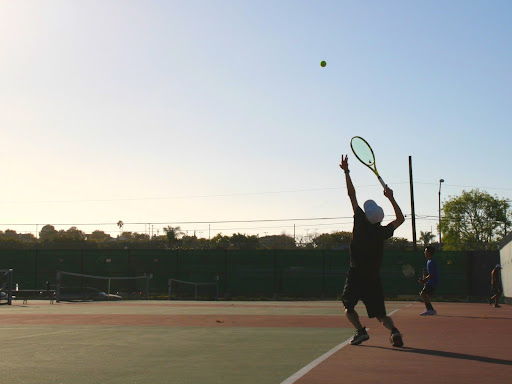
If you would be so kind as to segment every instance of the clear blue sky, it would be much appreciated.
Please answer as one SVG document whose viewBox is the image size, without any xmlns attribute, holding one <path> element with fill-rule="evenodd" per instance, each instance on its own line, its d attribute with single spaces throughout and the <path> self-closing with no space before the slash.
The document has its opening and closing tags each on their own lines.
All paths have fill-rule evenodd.
<svg viewBox="0 0 512 384">
<path fill-rule="evenodd" d="M 352 157 L 349 144 L 351 136 L 362 135 L 373 145 L 382 178 L 389 184 L 408 219 L 394 235 L 412 239 L 408 159 L 412 156 L 418 233 L 437 229 L 439 179 L 443 178 L 442 200 L 476 187 L 500 198 L 512 198 L 512 179 L 509 175 L 512 137 L 511 72 L 512 3 L 508 1 L 221 1 L 87 1 L 0 2 L 0 108 L 2 184 L 0 199 L 0 228 L 33 233 L 47 223 L 64 230 L 73 225 L 86 232 L 96 228 L 117 235 L 117 220 L 126 222 L 124 230 L 141 232 L 160 231 L 167 225 L 178 226 L 204 237 L 218 233 L 293 234 L 294 223 L 297 236 L 340 230 L 351 231 L 352 212 L 339 162 L 342 153 L 348 154 L 359 203 L 371 197 L 384 207 L 387 222 L 394 216 L 375 176 Z M 339 218 L 331 220 L 237 223 L 216 223 L 220 221 L 248 221 L 310 218 Z"/>
</svg>

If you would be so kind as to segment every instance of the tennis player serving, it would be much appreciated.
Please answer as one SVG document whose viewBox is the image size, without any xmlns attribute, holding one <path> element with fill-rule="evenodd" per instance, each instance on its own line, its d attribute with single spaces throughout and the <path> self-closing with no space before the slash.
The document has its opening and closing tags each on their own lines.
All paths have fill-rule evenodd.
<svg viewBox="0 0 512 384">
<path fill-rule="evenodd" d="M 347 156 L 342 155 L 340 167 L 345 173 L 347 189 L 354 213 L 354 222 L 350 245 L 350 268 L 346 280 L 342 296 L 346 317 L 357 330 L 351 341 L 351 345 L 357 345 L 369 339 L 366 328 L 361 325 L 358 314 L 354 308 L 361 299 L 366 307 L 369 318 L 377 318 L 390 332 L 390 340 L 392 345 L 396 347 L 403 347 L 402 335 L 394 325 L 393 321 L 386 313 L 383 290 L 380 273 L 383 256 L 384 241 L 393 236 L 394 230 L 404 222 L 404 217 L 400 208 L 394 198 L 392 190 L 385 185 L 384 194 L 392 204 L 396 219 L 385 226 L 381 225 L 384 215 L 383 209 L 376 204 L 373 200 L 369 200 L 364 203 L 364 212 L 358 205 L 356 194 L 350 175 Z"/>
</svg>

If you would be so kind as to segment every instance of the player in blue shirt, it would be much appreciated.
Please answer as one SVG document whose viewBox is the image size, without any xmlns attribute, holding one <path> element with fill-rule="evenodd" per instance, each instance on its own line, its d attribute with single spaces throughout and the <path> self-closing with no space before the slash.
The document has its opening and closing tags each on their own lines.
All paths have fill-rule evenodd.
<svg viewBox="0 0 512 384">
<path fill-rule="evenodd" d="M 420 283 L 425 285 L 420 293 L 421 298 L 423 299 L 426 309 L 423 313 L 419 314 L 422 316 L 427 316 L 436 315 L 437 311 L 433 307 L 431 303 L 431 299 L 433 295 L 439 284 L 439 274 L 436 261 L 433 259 L 433 255 L 436 249 L 432 246 L 427 246 L 425 249 L 424 254 L 427 261 L 426 265 L 427 273 L 425 277 L 418 280 L 419 284 Z"/>
</svg>

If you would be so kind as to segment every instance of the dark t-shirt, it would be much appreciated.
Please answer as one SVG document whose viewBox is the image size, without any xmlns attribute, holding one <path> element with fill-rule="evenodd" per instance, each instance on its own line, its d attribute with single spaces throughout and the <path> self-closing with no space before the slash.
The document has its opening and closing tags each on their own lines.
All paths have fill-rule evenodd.
<svg viewBox="0 0 512 384">
<path fill-rule="evenodd" d="M 351 237 L 350 248 L 350 266 L 358 268 L 364 268 L 369 272 L 373 271 L 378 272 L 382 264 L 384 241 L 392 237 L 394 232 L 394 227 L 390 222 L 387 226 L 383 226 L 379 223 L 375 224 L 371 224 L 368 220 L 363 210 L 358 205 L 354 215 L 354 225 Z"/>
</svg>

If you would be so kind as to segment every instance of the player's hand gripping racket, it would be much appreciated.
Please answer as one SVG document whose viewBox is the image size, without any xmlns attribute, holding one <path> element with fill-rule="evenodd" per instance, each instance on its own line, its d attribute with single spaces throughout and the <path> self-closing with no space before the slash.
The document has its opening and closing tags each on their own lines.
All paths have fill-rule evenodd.
<svg viewBox="0 0 512 384">
<path fill-rule="evenodd" d="M 386 188 L 386 184 L 380 176 L 377 170 L 375 162 L 375 157 L 372 149 L 366 140 L 358 136 L 354 136 L 351 140 L 350 144 L 353 152 L 360 162 L 361 162 L 373 171 L 377 177 L 383 188 Z"/>
</svg>

